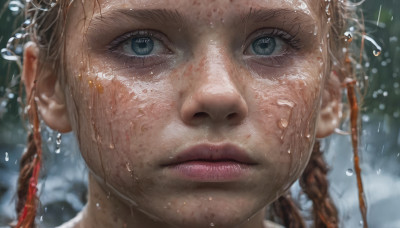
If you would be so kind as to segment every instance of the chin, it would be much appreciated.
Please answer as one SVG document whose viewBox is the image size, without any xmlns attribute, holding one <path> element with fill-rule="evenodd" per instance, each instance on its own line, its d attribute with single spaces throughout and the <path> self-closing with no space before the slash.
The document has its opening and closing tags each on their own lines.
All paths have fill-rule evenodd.
<svg viewBox="0 0 400 228">
<path fill-rule="evenodd" d="M 249 200 L 245 198 L 236 201 L 234 198 L 227 197 L 223 199 L 213 198 L 196 201 L 192 202 L 188 201 L 183 204 L 181 200 L 168 206 L 163 213 L 162 220 L 174 227 L 179 227 L 202 228 L 207 227 L 232 228 L 248 222 L 253 222 L 251 218 L 252 218 L 259 214 L 264 214 L 262 209 L 264 205 L 261 205 L 259 201 Z M 257 202 L 257 204 L 252 203 Z"/>
</svg>

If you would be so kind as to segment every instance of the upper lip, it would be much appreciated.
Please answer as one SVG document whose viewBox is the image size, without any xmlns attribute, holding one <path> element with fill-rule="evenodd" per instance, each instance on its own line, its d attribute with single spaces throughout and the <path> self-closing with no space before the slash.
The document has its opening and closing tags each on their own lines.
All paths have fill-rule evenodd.
<svg viewBox="0 0 400 228">
<path fill-rule="evenodd" d="M 180 152 L 167 163 L 163 166 L 170 166 L 192 161 L 208 161 L 212 162 L 225 161 L 231 161 L 248 165 L 253 165 L 257 164 L 246 152 L 246 151 L 241 148 L 237 146 L 232 144 L 227 143 L 225 144 L 203 144 L 192 146 Z"/>
</svg>

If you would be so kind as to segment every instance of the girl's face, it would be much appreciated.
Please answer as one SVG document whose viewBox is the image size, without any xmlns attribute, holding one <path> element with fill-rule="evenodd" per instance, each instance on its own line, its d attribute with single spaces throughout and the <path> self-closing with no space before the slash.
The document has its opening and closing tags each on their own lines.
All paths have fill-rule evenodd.
<svg viewBox="0 0 400 228">
<path fill-rule="evenodd" d="M 70 8 L 66 30 L 66 74 L 62 80 L 70 123 L 79 141 L 81 152 L 99 189 L 96 195 L 91 195 L 91 203 L 102 205 L 99 194 L 114 195 L 121 204 L 132 208 L 130 213 L 153 217 L 167 223 L 184 227 L 227 226 L 243 223 L 283 193 L 297 179 L 307 163 L 316 133 L 316 125 L 326 78 L 327 57 L 325 20 L 319 8 L 319 1 L 305 0 L 282 1 L 274 0 L 122 0 L 100 1 L 76 1 Z M 121 223 L 119 215 L 115 215 L 116 221 Z"/>
</svg>

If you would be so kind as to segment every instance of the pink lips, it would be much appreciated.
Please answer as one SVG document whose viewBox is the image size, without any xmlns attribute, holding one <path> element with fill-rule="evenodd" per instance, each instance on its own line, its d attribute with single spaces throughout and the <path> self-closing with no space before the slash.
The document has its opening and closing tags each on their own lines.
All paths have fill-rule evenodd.
<svg viewBox="0 0 400 228">
<path fill-rule="evenodd" d="M 208 182 L 224 182 L 233 181 L 241 178 L 249 171 L 250 167 L 257 164 L 257 163 L 248 156 L 245 151 L 231 144 L 216 145 L 208 144 L 201 144 L 187 149 L 178 154 L 172 161 L 164 166 L 171 172 L 181 178 L 193 181 Z"/>
</svg>

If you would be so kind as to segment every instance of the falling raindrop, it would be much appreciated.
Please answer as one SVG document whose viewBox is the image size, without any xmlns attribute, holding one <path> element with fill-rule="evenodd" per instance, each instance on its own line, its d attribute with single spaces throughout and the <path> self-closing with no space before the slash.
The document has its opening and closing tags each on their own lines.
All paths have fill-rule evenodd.
<svg viewBox="0 0 400 228">
<path fill-rule="evenodd" d="M 382 51 L 380 50 L 373 50 L 374 57 L 375 56 L 377 57 L 380 56 Z"/>
<path fill-rule="evenodd" d="M 362 121 L 365 122 L 369 122 L 370 121 L 370 117 L 367 115 L 363 115 L 362 117 Z"/>
<path fill-rule="evenodd" d="M 100 206 L 100 204 L 98 203 L 96 203 L 96 207 L 97 209 L 101 209 Z"/>
<path fill-rule="evenodd" d="M 9 93 L 8 96 L 9 99 L 13 99 L 15 97 L 14 93 Z"/>
<path fill-rule="evenodd" d="M 350 32 L 345 32 L 345 42 L 351 43 L 353 40 L 353 38 Z"/>
<path fill-rule="evenodd" d="M 348 176 L 352 176 L 354 173 L 353 169 L 350 168 L 346 170 L 346 175 Z"/>
<path fill-rule="evenodd" d="M 9 160 L 9 156 L 8 152 L 5 152 L 5 161 L 8 162 Z"/>
<path fill-rule="evenodd" d="M 374 44 L 375 49 L 373 51 L 374 56 L 378 56 L 381 55 L 382 51 L 382 49 L 374 39 L 366 35 L 363 35 L 363 36 L 365 40 L 370 42 L 373 46 Z"/>
<path fill-rule="evenodd" d="M 22 26 L 23 28 L 27 28 L 31 23 L 31 20 L 30 19 L 26 19 L 23 23 Z"/>
<path fill-rule="evenodd" d="M 377 175 L 380 175 L 382 170 L 380 168 L 376 171 Z"/>
<path fill-rule="evenodd" d="M 56 144 L 59 145 L 61 144 L 61 140 L 62 136 L 61 133 L 57 133 L 56 140 Z"/>
<path fill-rule="evenodd" d="M 56 140 L 56 148 L 55 153 L 58 154 L 61 152 L 60 148 L 62 135 L 60 134 L 62 133 L 57 133 Z"/>
<path fill-rule="evenodd" d="M 24 7 L 24 3 L 23 5 L 20 1 L 14 0 L 15 1 L 10 1 L 8 5 L 9 10 L 11 11 L 13 15 L 15 15 L 19 14 Z"/>
<path fill-rule="evenodd" d="M 214 227 L 215 225 L 212 221 L 210 224 L 210 227 Z"/>
<path fill-rule="evenodd" d="M 15 55 L 9 50 L 6 48 L 2 48 L 0 52 L 3 59 L 10 61 L 18 61 L 19 59 L 19 57 Z"/>
</svg>

